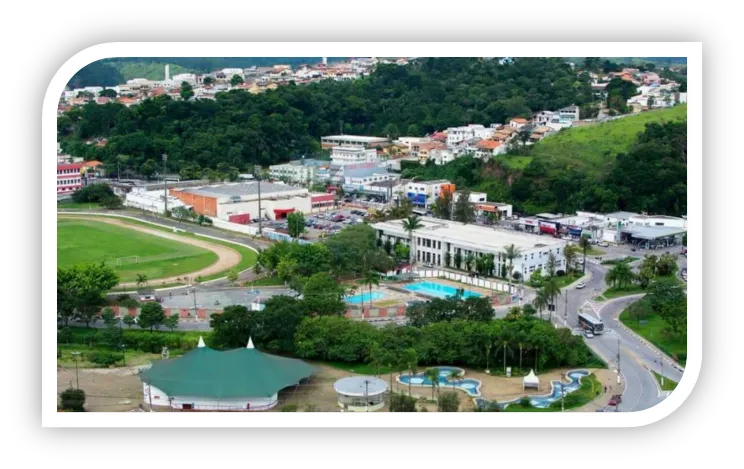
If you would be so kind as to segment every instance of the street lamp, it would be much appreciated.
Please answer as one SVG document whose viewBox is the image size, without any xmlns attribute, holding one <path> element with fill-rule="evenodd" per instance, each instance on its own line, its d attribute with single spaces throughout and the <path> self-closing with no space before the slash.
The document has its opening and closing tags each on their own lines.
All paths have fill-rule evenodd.
<svg viewBox="0 0 744 469">
<path fill-rule="evenodd" d="M 163 171 L 164 193 L 164 214 L 167 218 L 168 209 L 168 205 L 167 200 L 168 196 L 167 185 L 167 178 L 166 174 L 167 168 L 167 157 L 168 157 L 167 153 L 163 153 L 162 157 L 163 163 Z"/>
<path fill-rule="evenodd" d="M 191 292 L 193 296 L 194 307 L 194 311 L 195 317 L 197 314 L 196 293 L 196 291 L 195 286 L 194 288 L 192 285 L 191 290 Z"/>
<path fill-rule="evenodd" d="M 78 358 L 81 353 L 82 352 L 76 351 L 71 353 L 73 354 L 71 355 L 75 356 L 75 365 L 76 365 L 75 369 L 76 373 L 76 387 L 79 391 L 79 384 L 78 365 Z"/>
</svg>

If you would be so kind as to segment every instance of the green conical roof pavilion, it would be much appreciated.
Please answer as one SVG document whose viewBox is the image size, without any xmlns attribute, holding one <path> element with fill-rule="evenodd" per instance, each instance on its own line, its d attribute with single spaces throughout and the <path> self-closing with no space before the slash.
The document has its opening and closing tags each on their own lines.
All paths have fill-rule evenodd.
<svg viewBox="0 0 744 469">
<path fill-rule="evenodd" d="M 271 397 L 284 388 L 294 385 L 314 372 L 314 368 L 300 360 L 276 356 L 263 353 L 253 347 L 252 341 L 249 341 L 248 347 L 226 351 L 219 351 L 206 347 L 201 339 L 198 347 L 179 358 L 154 362 L 151 368 L 140 372 L 141 380 L 161 390 L 169 396 L 182 396 L 205 397 L 222 399 L 250 397 Z"/>
</svg>

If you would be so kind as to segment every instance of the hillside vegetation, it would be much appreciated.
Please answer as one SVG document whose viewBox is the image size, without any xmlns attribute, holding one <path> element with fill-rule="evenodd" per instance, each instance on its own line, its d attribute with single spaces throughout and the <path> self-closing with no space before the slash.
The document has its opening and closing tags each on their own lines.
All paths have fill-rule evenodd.
<svg viewBox="0 0 744 469">
<path fill-rule="evenodd" d="M 618 154 L 629 150 L 635 142 L 638 135 L 644 131 L 646 125 L 650 123 L 661 123 L 673 121 L 684 121 L 687 117 L 687 107 L 685 103 L 674 107 L 649 111 L 625 117 L 607 122 L 587 125 L 566 129 L 535 144 L 530 153 L 531 158 L 560 159 L 567 158 L 576 163 L 584 163 L 596 166 L 604 165 Z"/>
</svg>

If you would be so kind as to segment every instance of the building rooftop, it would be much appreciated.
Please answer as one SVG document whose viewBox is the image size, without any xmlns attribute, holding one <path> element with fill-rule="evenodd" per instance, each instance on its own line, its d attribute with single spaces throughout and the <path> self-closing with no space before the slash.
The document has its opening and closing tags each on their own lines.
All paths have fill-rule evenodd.
<svg viewBox="0 0 744 469">
<path fill-rule="evenodd" d="M 334 390 L 338 393 L 347 396 L 372 396 L 381 394 L 386 391 L 388 387 L 386 382 L 382 379 L 371 376 L 354 376 L 340 379 L 334 383 Z"/>
<path fill-rule="evenodd" d="M 325 136 L 321 139 L 336 140 L 355 140 L 363 142 L 378 142 L 387 141 L 387 139 L 383 137 L 364 136 L 348 135 L 334 135 L 330 136 Z"/>
<path fill-rule="evenodd" d="M 234 183 L 182 189 L 183 192 L 214 197 L 229 197 L 233 196 L 258 195 L 258 182 L 246 182 L 244 183 Z M 294 191 L 303 189 L 298 187 L 288 185 L 276 184 L 262 181 L 260 184 L 261 193 L 267 195 L 277 193 Z"/>
<path fill-rule="evenodd" d="M 620 211 L 616 211 L 618 212 L 614 212 L 606 214 L 605 217 L 612 218 L 620 218 L 624 219 L 632 217 L 636 217 L 640 215 L 640 214 L 632 212 Z"/>
<path fill-rule="evenodd" d="M 431 180 L 429 181 L 410 181 L 414 184 L 431 185 L 445 184 L 449 184 L 451 182 L 447 180 Z"/>
<path fill-rule="evenodd" d="M 554 237 L 529 234 L 510 230 L 501 230 L 490 227 L 455 222 L 428 217 L 420 217 L 423 227 L 413 232 L 420 236 L 430 235 L 448 241 L 467 245 L 477 249 L 492 251 L 501 251 L 508 245 L 513 244 L 521 250 L 528 250 L 536 247 L 562 245 L 566 242 Z M 408 237 L 407 233 L 403 228 L 403 220 L 392 220 L 371 225 L 376 229 L 398 232 L 403 236 Z"/>
<path fill-rule="evenodd" d="M 682 228 L 655 226 L 628 226 L 621 229 L 622 233 L 630 234 L 635 238 L 651 240 L 660 238 L 673 236 L 686 233 L 687 229 Z"/>
</svg>

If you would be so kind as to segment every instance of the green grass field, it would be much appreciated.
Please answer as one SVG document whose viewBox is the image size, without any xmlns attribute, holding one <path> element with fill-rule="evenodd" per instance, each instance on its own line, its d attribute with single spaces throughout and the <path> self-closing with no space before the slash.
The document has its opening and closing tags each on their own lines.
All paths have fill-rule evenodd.
<svg viewBox="0 0 744 469">
<path fill-rule="evenodd" d="M 661 350 L 684 366 L 686 362 L 687 344 L 682 338 L 665 332 L 666 325 L 662 318 L 653 312 L 648 301 L 645 298 L 633 303 L 620 314 L 620 319 L 622 323 L 652 343 Z"/>
<path fill-rule="evenodd" d="M 660 374 L 652 371 L 652 372 L 660 386 L 663 391 L 672 391 L 677 388 L 678 383 L 664 376 L 664 382 L 662 386 L 661 376 Z"/>
<path fill-rule="evenodd" d="M 193 272 L 217 262 L 218 256 L 209 250 L 146 234 L 102 222 L 84 220 L 58 219 L 57 250 L 59 267 L 69 267 L 73 265 L 98 262 L 102 261 L 115 268 L 122 282 L 134 281 L 138 274 L 145 274 L 149 280 Z M 117 266 L 117 259 L 129 256 L 138 256 L 138 264 L 129 258 L 123 266 Z"/>
<path fill-rule="evenodd" d="M 77 203 L 70 200 L 66 200 L 57 203 L 58 211 L 63 209 L 68 210 L 94 210 L 102 208 L 99 203 Z"/>
<path fill-rule="evenodd" d="M 548 137 L 534 145 L 531 155 L 534 158 L 558 159 L 567 158 L 575 162 L 578 154 L 584 163 L 595 166 L 600 167 L 609 159 L 613 159 L 619 153 L 627 151 L 636 140 L 636 136 L 643 131 L 647 123 L 673 121 L 686 119 L 687 114 L 686 103 L 669 108 L 649 111 L 604 123 L 592 124 L 563 130 L 556 134 Z"/>
</svg>

